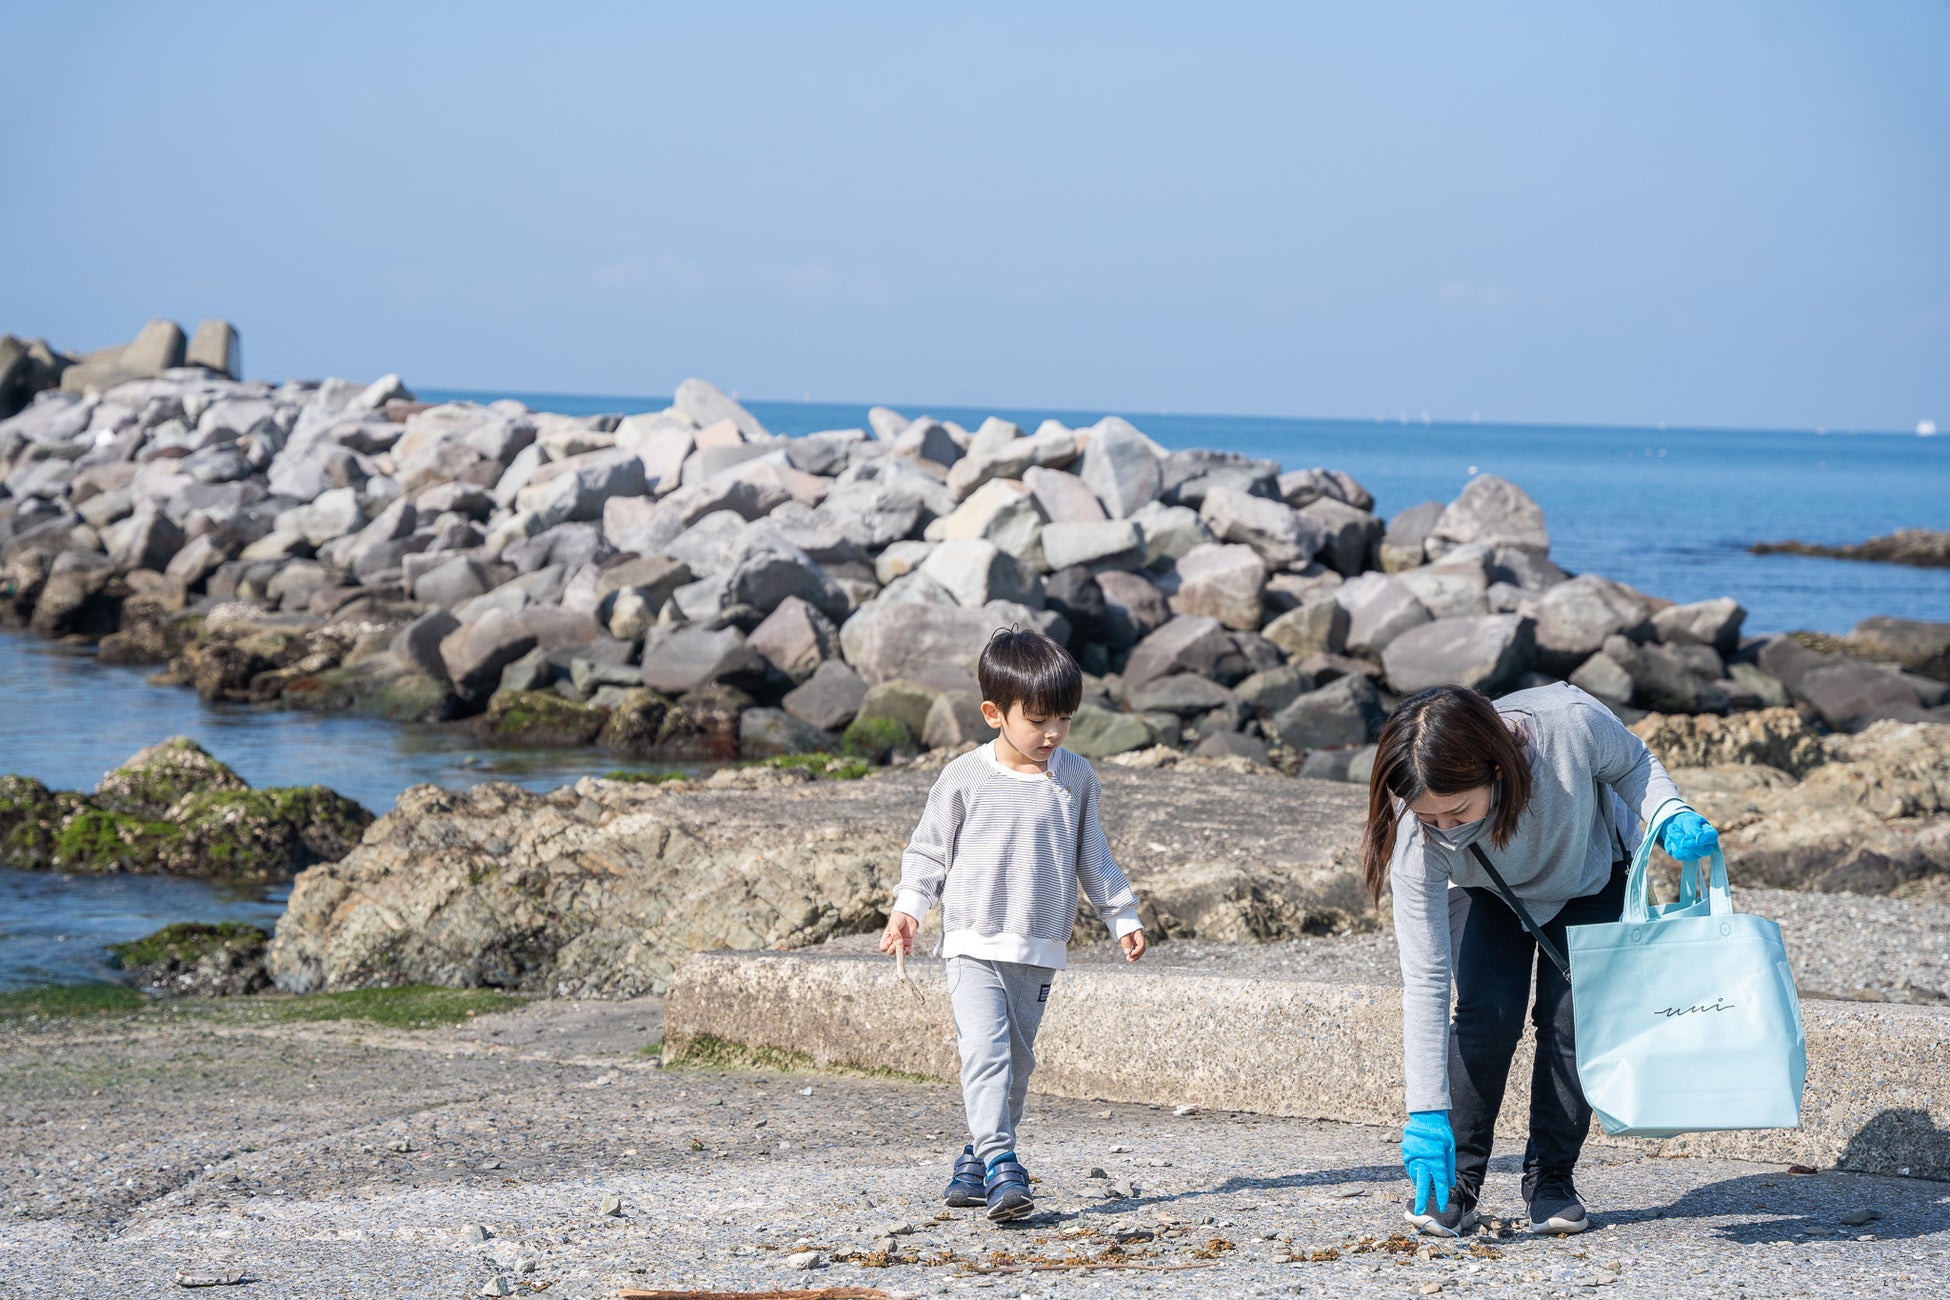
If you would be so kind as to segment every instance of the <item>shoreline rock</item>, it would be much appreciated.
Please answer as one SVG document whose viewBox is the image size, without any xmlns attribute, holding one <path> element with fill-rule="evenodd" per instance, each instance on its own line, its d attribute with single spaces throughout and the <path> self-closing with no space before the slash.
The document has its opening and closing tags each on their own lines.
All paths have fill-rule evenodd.
<svg viewBox="0 0 1950 1300">
<path fill-rule="evenodd" d="M 76 360 L 16 340 L 1 347 L 18 412 L 0 421 L 0 624 L 98 643 L 105 660 L 162 664 L 156 682 L 189 686 L 206 699 L 462 726 L 497 744 L 601 746 L 639 757 L 718 761 L 848 743 L 880 758 L 981 738 L 966 701 L 975 656 L 997 626 L 1037 627 L 1069 645 L 1088 675 L 1078 744 L 1096 757 L 1167 747 L 1263 759 L 1285 771 L 1347 772 L 1401 695 L 1443 681 L 1499 692 L 1569 679 L 1633 722 L 1647 711 L 1734 714 L 1793 702 L 1840 732 L 1893 721 L 1950 722 L 1950 625 L 1867 619 L 1849 639 L 1742 636 L 1745 611 L 1729 596 L 1682 606 L 1552 563 L 1544 511 L 1515 483 L 1479 475 L 1452 501 L 1417 504 L 1385 521 L 1349 475 L 1206 450 L 1166 452 L 1124 419 L 1027 431 L 997 418 L 976 429 L 876 408 L 865 428 L 778 438 L 713 384 L 690 378 L 665 410 L 569 418 L 512 402 L 420 404 L 396 377 L 273 384 L 236 378 L 237 332 L 213 321 L 195 334 L 155 321 L 129 346 Z M 857 685 L 916 689 L 910 717 L 860 722 Z"/>
<path fill-rule="evenodd" d="M 90 874 L 137 873 L 258 881 L 287 878 L 313 864 L 344 856 L 374 819 L 362 806 L 322 786 L 253 789 L 189 738 L 176 737 L 143 750 L 105 776 L 93 794 L 51 790 L 31 777 L 0 776 L 0 867 Z"/>
<path fill-rule="evenodd" d="M 1916 528 L 1902 530 L 1859 543 L 1836 546 L 1793 540 L 1754 543 L 1748 548 L 1751 554 L 1789 554 L 1933 568 L 1950 568 L 1950 531 Z"/>
</svg>

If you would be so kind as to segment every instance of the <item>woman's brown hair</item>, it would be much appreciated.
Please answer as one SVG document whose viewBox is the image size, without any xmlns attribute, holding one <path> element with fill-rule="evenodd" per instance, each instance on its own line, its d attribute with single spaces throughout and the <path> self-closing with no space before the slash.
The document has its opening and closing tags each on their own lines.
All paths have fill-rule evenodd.
<svg viewBox="0 0 1950 1300">
<path fill-rule="evenodd" d="M 1501 793 L 1490 829 L 1492 847 L 1506 846 L 1531 795 L 1531 771 L 1520 740 L 1484 694 L 1459 686 L 1436 686 L 1402 699 L 1380 732 L 1370 783 L 1370 804 L 1364 839 L 1363 864 L 1365 882 L 1376 902 L 1385 888 L 1402 809 L 1426 793 L 1449 795 L 1501 782 Z"/>
</svg>

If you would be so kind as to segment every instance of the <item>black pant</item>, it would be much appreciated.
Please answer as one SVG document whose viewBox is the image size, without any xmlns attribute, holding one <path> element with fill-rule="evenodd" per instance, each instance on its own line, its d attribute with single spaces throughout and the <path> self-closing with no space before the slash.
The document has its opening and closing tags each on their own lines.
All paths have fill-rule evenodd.
<svg viewBox="0 0 1950 1300">
<path fill-rule="evenodd" d="M 1577 1162 L 1593 1116 L 1577 1078 L 1571 989 L 1566 978 L 1538 947 L 1514 912 L 1491 888 L 1470 888 L 1451 892 L 1451 921 L 1457 1001 L 1449 1048 L 1451 1119 L 1457 1145 L 1457 1181 L 1473 1203 L 1479 1194 L 1490 1157 L 1495 1126 L 1518 1040 L 1534 965 L 1537 992 L 1531 1016 L 1537 1032 L 1532 1078 L 1529 1135 L 1524 1162 L 1526 1196 L 1540 1174 L 1570 1173 Z M 1619 862 L 1602 891 L 1571 900 L 1542 928 L 1561 953 L 1565 952 L 1565 926 L 1618 920 L 1622 909 L 1627 863 Z"/>
</svg>

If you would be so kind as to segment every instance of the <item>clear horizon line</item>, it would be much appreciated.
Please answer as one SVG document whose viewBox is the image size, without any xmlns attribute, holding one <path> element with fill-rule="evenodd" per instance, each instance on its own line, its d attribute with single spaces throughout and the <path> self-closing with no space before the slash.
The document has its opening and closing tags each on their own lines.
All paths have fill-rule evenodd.
<svg viewBox="0 0 1950 1300">
<path fill-rule="evenodd" d="M 1096 411 L 1095 418 L 1113 415 L 1135 422 L 1147 414 L 1175 419 L 1234 419 L 1330 424 L 1355 424 L 1410 428 L 1424 427 L 1553 429 L 1674 433 L 1787 433 L 1816 435 L 1921 437 L 1913 429 L 1755 426 L 1703 424 L 1639 424 L 1611 422 L 1430 418 L 1425 424 L 1422 419 L 1378 416 L 1334 416 L 1205 411 L 1138 410 L 1129 408 Z M 626 402 L 663 401 L 667 407 L 672 395 L 599 393 L 459 387 L 431 385 L 426 392 L 481 394 L 500 391 L 511 398 L 571 398 Z M 1041 414 L 1047 416 L 1093 415 L 1086 408 L 1013 406 L 979 403 L 942 403 L 940 409 L 983 410 L 998 414 Z M 827 399 L 734 397 L 735 401 L 773 406 L 880 406 L 900 410 L 894 403 L 885 401 L 864 402 Z M 918 404 L 901 402 L 919 416 L 932 412 Z"/>
</svg>

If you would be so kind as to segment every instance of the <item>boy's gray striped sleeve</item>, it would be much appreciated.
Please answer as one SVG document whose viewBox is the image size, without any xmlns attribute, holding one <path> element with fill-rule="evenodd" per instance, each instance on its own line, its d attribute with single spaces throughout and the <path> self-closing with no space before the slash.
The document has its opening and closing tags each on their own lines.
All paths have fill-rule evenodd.
<svg viewBox="0 0 1950 1300">
<path fill-rule="evenodd" d="M 922 920 L 940 899 L 965 809 L 965 791 L 959 782 L 939 779 L 931 790 L 922 816 L 901 859 L 901 876 L 895 892 L 894 908 Z"/>
<path fill-rule="evenodd" d="M 1138 915 L 1137 899 L 1125 875 L 1115 862 L 1099 819 L 1101 784 L 1091 769 L 1084 799 L 1078 843 L 1077 875 L 1082 890 L 1099 917 L 1117 939 L 1142 928 Z"/>
</svg>

